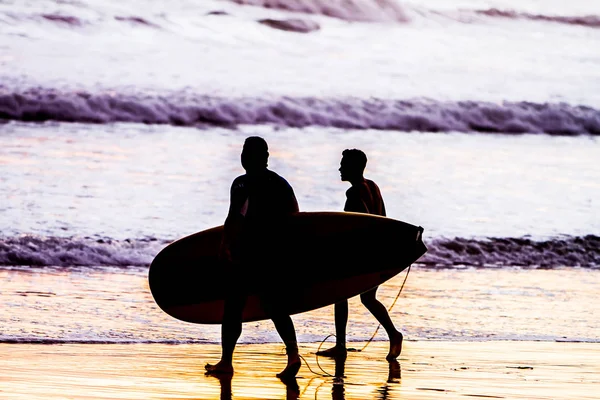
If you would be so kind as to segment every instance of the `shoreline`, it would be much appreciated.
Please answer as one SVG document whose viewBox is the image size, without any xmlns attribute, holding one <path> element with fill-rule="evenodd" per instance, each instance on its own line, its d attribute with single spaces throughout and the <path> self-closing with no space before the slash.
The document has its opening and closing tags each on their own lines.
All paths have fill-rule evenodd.
<svg viewBox="0 0 600 400">
<path fill-rule="evenodd" d="M 235 373 L 231 378 L 219 378 L 204 375 L 204 365 L 220 358 L 220 344 L 109 344 L 0 344 L 0 396 L 4 399 L 142 399 L 192 398 L 201 399 L 403 399 L 446 398 L 595 399 L 600 382 L 600 343 L 517 341 L 450 342 L 451 341 L 406 341 L 397 363 L 388 363 L 385 359 L 389 342 L 370 342 L 363 352 L 349 352 L 345 363 L 314 356 L 320 343 L 299 343 L 300 351 L 304 361 L 296 380 L 284 383 L 274 375 L 285 367 L 284 344 L 239 344 L 234 355 Z M 361 350 L 367 342 L 351 342 L 350 346 Z"/>
</svg>

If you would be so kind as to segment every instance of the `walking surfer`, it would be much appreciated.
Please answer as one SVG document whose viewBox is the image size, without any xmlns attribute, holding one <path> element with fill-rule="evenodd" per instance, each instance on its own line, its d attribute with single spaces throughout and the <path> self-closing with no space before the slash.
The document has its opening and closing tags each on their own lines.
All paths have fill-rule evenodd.
<svg viewBox="0 0 600 400">
<path fill-rule="evenodd" d="M 347 149 L 342 152 L 342 158 L 339 169 L 341 176 L 341 180 L 350 182 L 351 186 L 346 192 L 346 200 L 343 211 L 365 213 L 386 216 L 385 205 L 377 183 L 364 177 L 364 171 L 367 161 L 366 153 L 358 149 Z M 385 357 L 389 361 L 394 361 L 399 355 L 402 348 L 403 335 L 394 325 L 385 306 L 376 298 L 378 286 L 360 295 L 361 301 L 365 306 L 384 328 L 388 336 L 390 343 L 389 354 Z M 346 342 L 346 329 L 348 318 L 348 300 L 343 300 L 334 305 L 336 337 L 336 343 L 334 347 L 317 352 L 318 355 L 330 357 L 346 357 L 347 353 Z"/>
<path fill-rule="evenodd" d="M 209 374 L 233 374 L 232 360 L 236 344 L 242 332 L 242 314 L 248 295 L 247 290 L 250 282 L 260 285 L 266 285 L 264 278 L 257 275 L 256 266 L 265 267 L 264 239 L 271 227 L 285 216 L 298 212 L 299 207 L 292 187 L 284 178 L 267 168 L 269 155 L 267 143 L 262 137 L 252 136 L 245 140 L 241 156 L 241 163 L 246 173 L 236 178 L 231 186 L 229 211 L 225 221 L 220 256 L 227 268 L 231 268 L 229 290 L 225 302 L 224 313 L 221 331 L 222 353 L 220 361 L 215 365 L 207 364 L 205 368 Z M 285 344 L 288 360 L 286 368 L 276 376 L 283 379 L 296 376 L 301 365 L 294 325 L 290 316 L 281 309 L 277 296 L 264 294 L 261 298 L 261 302 L 274 324 L 277 331 Z M 275 268 L 279 265 L 267 265 L 266 268 Z"/>
</svg>

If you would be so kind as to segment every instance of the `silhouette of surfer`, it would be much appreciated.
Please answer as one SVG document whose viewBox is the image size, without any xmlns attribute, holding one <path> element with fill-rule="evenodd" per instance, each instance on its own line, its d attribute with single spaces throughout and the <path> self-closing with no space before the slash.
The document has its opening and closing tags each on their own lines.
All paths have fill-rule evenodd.
<svg viewBox="0 0 600 400">
<path fill-rule="evenodd" d="M 229 210 L 224 225 L 224 232 L 220 249 L 220 257 L 225 267 L 231 269 L 227 275 L 229 289 L 226 297 L 221 331 L 222 353 L 220 361 L 213 365 L 209 364 L 205 366 L 208 374 L 233 374 L 232 360 L 236 344 L 242 332 L 242 314 L 248 295 L 247 291 L 252 284 L 265 290 L 268 280 L 257 272 L 256 267 L 260 265 L 263 275 L 276 270 L 275 261 L 268 255 L 264 246 L 270 233 L 281 218 L 299 211 L 299 206 L 292 187 L 284 178 L 267 168 L 269 155 L 267 143 L 262 137 L 252 136 L 245 140 L 241 156 L 241 163 L 246 173 L 236 178 L 231 185 Z M 276 291 L 282 292 L 285 288 L 270 287 L 269 295 L 265 292 L 259 296 L 263 307 L 273 322 L 286 347 L 287 365 L 277 376 L 281 378 L 296 377 L 301 365 L 294 324 L 290 316 L 281 309 L 281 301 Z"/>
<path fill-rule="evenodd" d="M 351 186 L 346 192 L 346 200 L 343 211 L 365 213 L 386 216 L 385 205 L 378 186 L 371 180 L 364 178 L 364 172 L 367 162 L 366 154 L 362 150 L 356 149 L 347 149 L 342 152 L 342 158 L 339 169 L 341 176 L 341 180 L 350 182 Z M 401 352 L 403 337 L 402 333 L 396 329 L 385 307 L 376 297 L 378 286 L 360 295 L 362 303 L 386 330 L 390 343 L 389 352 L 385 359 L 391 361 L 395 360 Z M 328 349 L 317 352 L 318 355 L 337 358 L 347 356 L 346 340 L 346 329 L 348 318 L 348 300 L 343 300 L 334 305 L 336 340 L 335 346 Z"/>
</svg>

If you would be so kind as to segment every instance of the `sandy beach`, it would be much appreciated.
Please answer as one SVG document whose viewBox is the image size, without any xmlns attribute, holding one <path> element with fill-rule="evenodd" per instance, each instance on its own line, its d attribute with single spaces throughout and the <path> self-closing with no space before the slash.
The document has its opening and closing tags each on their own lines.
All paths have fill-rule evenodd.
<svg viewBox="0 0 600 400">
<path fill-rule="evenodd" d="M 218 345 L 160 345 L 156 344 L 126 345 L 69 344 L 55 345 L 20 344 L 0 344 L 0 377 L 2 399 L 289 399 L 397 399 L 474 398 L 539 399 L 597 399 L 600 380 L 600 343 L 522 342 L 492 342 L 406 341 L 398 365 L 384 361 L 388 342 L 370 342 L 362 352 L 350 352 L 344 365 L 337 365 L 331 360 L 314 355 L 320 343 L 301 344 L 301 351 L 306 360 L 295 382 L 282 382 L 274 375 L 284 367 L 283 347 L 278 344 L 259 344 L 239 345 L 234 359 L 236 370 L 232 379 L 219 379 L 204 375 L 204 363 L 218 359 L 221 350 Z M 351 343 L 354 348 L 362 349 L 366 343 Z"/>
</svg>

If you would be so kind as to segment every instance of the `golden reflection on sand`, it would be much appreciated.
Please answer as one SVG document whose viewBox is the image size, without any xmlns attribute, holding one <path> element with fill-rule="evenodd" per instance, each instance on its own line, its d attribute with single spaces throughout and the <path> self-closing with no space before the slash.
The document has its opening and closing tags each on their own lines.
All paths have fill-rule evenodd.
<svg viewBox="0 0 600 400">
<path fill-rule="evenodd" d="M 236 370 L 234 376 L 216 377 L 204 375 L 204 363 L 218 358 L 221 348 L 217 345 L 168 345 L 150 344 L 128 345 L 66 344 L 62 345 L 0 344 L 0 397 L 4 399 L 110 399 L 330 399 L 334 400 L 371 399 L 499 398 L 516 399 L 546 398 L 559 399 L 595 399 L 600 382 L 600 343 L 517 342 L 465 342 L 407 341 L 398 363 L 386 363 L 387 342 L 372 342 L 361 352 L 350 352 L 345 362 L 314 356 L 319 344 L 303 344 L 300 349 L 306 361 L 296 379 L 284 382 L 274 377 L 285 365 L 281 344 L 239 345 L 234 360 Z M 365 343 L 354 343 L 356 348 L 362 348 Z"/>
</svg>

